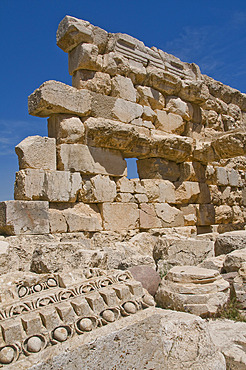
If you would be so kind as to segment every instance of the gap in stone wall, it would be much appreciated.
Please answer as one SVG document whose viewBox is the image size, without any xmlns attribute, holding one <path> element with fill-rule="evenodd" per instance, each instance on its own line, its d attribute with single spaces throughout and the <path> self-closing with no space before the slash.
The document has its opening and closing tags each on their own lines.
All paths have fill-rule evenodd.
<svg viewBox="0 0 246 370">
<path fill-rule="evenodd" d="M 137 158 L 126 158 L 127 166 L 127 177 L 128 179 L 139 178 L 139 175 L 137 169 Z"/>
</svg>

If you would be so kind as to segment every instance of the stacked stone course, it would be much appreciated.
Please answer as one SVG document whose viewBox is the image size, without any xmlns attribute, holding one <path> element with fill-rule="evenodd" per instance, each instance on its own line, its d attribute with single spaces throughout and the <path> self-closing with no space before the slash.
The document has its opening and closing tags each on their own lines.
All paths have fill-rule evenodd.
<svg viewBox="0 0 246 370">
<path fill-rule="evenodd" d="M 175 227 L 188 227 L 192 233 L 214 230 L 221 232 L 245 227 L 245 149 L 246 95 L 202 74 L 197 65 L 182 62 L 177 58 L 153 47 L 149 48 L 137 39 L 125 34 L 111 34 L 82 20 L 67 16 L 60 23 L 57 33 L 57 45 L 68 54 L 69 72 L 72 76 L 72 87 L 56 81 L 47 81 L 29 96 L 29 114 L 41 117 L 48 117 L 48 138 L 36 136 L 26 138 L 15 148 L 19 161 L 19 171 L 16 175 L 14 201 L 0 203 L 0 232 L 8 234 L 87 231 L 92 232 L 98 231 L 145 230 Z M 137 158 L 139 179 L 128 179 L 126 158 Z M 31 216 L 33 207 L 39 209 L 39 216 Z M 16 220 L 15 214 L 21 212 L 22 223 Z M 42 230 L 36 225 L 41 221 L 45 226 Z"/>
</svg>

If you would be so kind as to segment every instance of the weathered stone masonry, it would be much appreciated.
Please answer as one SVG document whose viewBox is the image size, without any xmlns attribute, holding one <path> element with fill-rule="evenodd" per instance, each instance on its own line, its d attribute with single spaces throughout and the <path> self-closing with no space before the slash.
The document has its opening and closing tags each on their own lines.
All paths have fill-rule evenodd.
<svg viewBox="0 0 246 370">
<path fill-rule="evenodd" d="M 245 226 L 245 151 L 246 95 L 202 74 L 195 64 L 183 63 L 177 58 L 153 47 L 149 48 L 137 39 L 125 34 L 111 34 L 82 20 L 67 16 L 60 23 L 57 33 L 57 44 L 68 54 L 69 72 L 72 76 L 72 87 L 56 81 L 45 82 L 29 96 L 29 114 L 41 117 L 48 117 L 48 137 L 35 136 L 26 138 L 15 148 L 19 161 L 19 171 L 16 175 L 15 190 L 15 201 L 1 202 L 0 207 L 0 232 L 12 235 L 24 233 L 35 234 L 107 230 L 112 231 L 157 229 L 175 227 L 188 227 L 191 233 L 206 231 L 211 227 L 220 232 Z M 127 179 L 127 168 L 125 158 L 136 157 L 139 179 Z"/>
</svg>

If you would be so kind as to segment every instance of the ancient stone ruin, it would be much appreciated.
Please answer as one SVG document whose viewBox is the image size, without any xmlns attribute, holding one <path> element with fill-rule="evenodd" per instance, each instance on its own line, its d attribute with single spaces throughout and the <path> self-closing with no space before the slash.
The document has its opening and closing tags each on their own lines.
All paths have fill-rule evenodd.
<svg viewBox="0 0 246 370">
<path fill-rule="evenodd" d="M 246 269 L 246 182 L 245 178 L 246 158 L 246 95 L 201 73 L 198 65 L 183 62 L 160 49 L 146 47 L 143 42 L 123 33 L 113 34 L 82 20 L 67 16 L 58 24 L 57 45 L 68 54 L 69 73 L 72 77 L 72 87 L 57 81 L 46 81 L 28 97 L 28 106 L 30 115 L 48 118 L 48 137 L 32 136 L 25 139 L 16 147 L 19 163 L 14 190 L 15 200 L 0 202 L 0 367 L 24 369 L 75 369 L 79 366 L 88 369 L 246 369 L 246 323 L 205 322 L 201 317 L 217 316 L 233 295 L 240 302 L 243 315 L 246 309 L 245 273 Z M 127 158 L 136 158 L 139 178 L 127 178 Z M 231 332 L 230 338 L 224 338 L 224 327 Z M 163 278 L 158 289 L 159 275 Z"/>
</svg>

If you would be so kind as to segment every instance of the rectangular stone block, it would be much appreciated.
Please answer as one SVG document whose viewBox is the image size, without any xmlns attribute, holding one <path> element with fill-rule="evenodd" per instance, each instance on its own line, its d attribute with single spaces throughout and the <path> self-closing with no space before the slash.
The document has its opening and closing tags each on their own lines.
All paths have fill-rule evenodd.
<svg viewBox="0 0 246 370">
<path fill-rule="evenodd" d="M 185 126 L 185 124 L 181 116 L 173 113 L 167 113 L 166 111 L 162 110 L 156 110 L 157 116 L 156 122 L 155 125 L 159 130 L 169 133 L 182 134 L 184 130 Z"/>
<path fill-rule="evenodd" d="M 83 179 L 83 184 L 82 188 L 79 192 L 78 199 L 85 203 L 94 203 L 113 202 L 116 196 L 116 186 L 115 181 L 111 180 L 109 176 L 101 175 L 96 175 L 91 178 Z"/>
<path fill-rule="evenodd" d="M 121 98 L 127 100 L 134 102 L 136 102 L 136 91 L 133 84 L 131 79 L 130 78 L 119 75 L 116 76 L 112 78 L 112 91 L 111 95 L 115 97 Z"/>
<path fill-rule="evenodd" d="M 184 219 L 183 215 L 181 211 L 175 207 L 173 207 L 166 203 L 156 203 L 155 205 L 154 203 L 156 213 L 158 218 L 161 220 L 161 227 L 167 227 L 184 226 Z"/>
<path fill-rule="evenodd" d="M 17 200 L 13 201 L 8 201 L 0 202 L 0 233 L 9 235 L 30 234 L 49 234 L 49 219 L 48 210 L 49 206 L 48 202 L 42 201 L 22 201 Z"/>
<path fill-rule="evenodd" d="M 192 226 L 197 224 L 197 213 L 198 205 L 190 204 L 189 205 L 183 206 L 180 207 L 180 211 L 182 212 L 184 219 L 184 225 L 187 226 Z"/>
<path fill-rule="evenodd" d="M 31 168 L 35 169 L 52 170 L 56 170 L 56 142 L 55 138 L 51 138 L 38 136 L 29 136 L 19 143 L 15 148 L 16 153 L 18 156 L 19 164 L 19 168 L 22 169 Z"/>
<path fill-rule="evenodd" d="M 197 218 L 197 225 L 200 226 L 204 226 L 211 225 L 215 224 L 215 210 L 214 205 L 210 204 L 201 204 L 199 206 Z"/>
<path fill-rule="evenodd" d="M 21 342 L 24 336 L 24 331 L 20 320 L 18 319 L 14 319 L 16 320 L 7 320 L 2 323 L 1 324 L 1 329 L 3 338 L 6 344 L 12 344 L 15 342 Z"/>
<path fill-rule="evenodd" d="M 147 159 L 141 159 L 137 160 L 137 166 L 138 172 L 140 179 L 162 179 L 172 181 L 177 181 L 180 175 L 179 165 L 177 163 L 169 161 L 164 159 L 158 158 L 149 158 Z"/>
<path fill-rule="evenodd" d="M 28 106 L 29 114 L 40 117 L 48 117 L 52 114 L 60 113 L 73 114 L 80 116 L 85 116 L 90 114 L 91 106 L 91 93 L 87 90 L 79 90 L 73 87 L 67 85 L 63 83 L 55 81 L 48 81 L 43 84 L 31 94 L 28 98 Z"/>
<path fill-rule="evenodd" d="M 82 144 L 63 144 L 59 147 L 58 154 L 58 170 L 66 170 L 80 172 L 86 174 L 98 174 L 116 176 L 126 176 L 127 172 L 127 167 L 126 162 L 119 151 L 100 148 L 87 146 Z"/>
<path fill-rule="evenodd" d="M 135 229 L 139 228 L 139 212 L 137 204 L 133 203 L 103 203 L 100 207 L 102 217 L 103 221 L 103 226 L 104 230 L 118 231 L 123 230 L 128 230 Z"/>
<path fill-rule="evenodd" d="M 91 70 L 95 71 L 100 70 L 100 64 L 99 60 L 98 55 L 98 48 L 96 45 L 85 43 L 81 43 L 72 50 L 69 53 L 68 58 L 69 70 L 69 74 L 72 75 L 75 71 L 80 69 Z"/>
<path fill-rule="evenodd" d="M 46 200 L 52 202 L 75 202 L 77 198 L 77 193 L 82 187 L 82 181 L 80 173 L 71 173 L 68 171 L 47 171 L 27 169 L 26 170 L 22 170 L 16 173 L 15 189 L 14 194 L 15 199 L 20 200 Z"/>
<path fill-rule="evenodd" d="M 84 125 L 80 118 L 76 116 L 63 114 L 53 114 L 48 120 L 48 136 L 51 138 L 55 138 L 57 144 L 68 143 L 84 143 Z"/>
<path fill-rule="evenodd" d="M 53 328 L 58 326 L 62 324 L 62 322 L 55 308 L 56 307 L 48 308 L 47 307 L 44 309 L 42 309 L 39 313 L 43 324 L 47 330 L 52 330 Z"/>
<path fill-rule="evenodd" d="M 155 204 L 144 203 L 140 205 L 140 229 L 146 229 L 144 230 L 155 228 L 160 228 L 162 225 L 161 220 L 157 217 L 156 212 L 154 205 Z"/>
<path fill-rule="evenodd" d="M 188 203 L 196 203 L 198 197 L 200 193 L 200 187 L 198 182 L 185 181 L 181 183 L 177 182 L 174 183 L 176 189 L 175 193 L 176 197 L 176 202 L 177 204 Z"/>
</svg>

